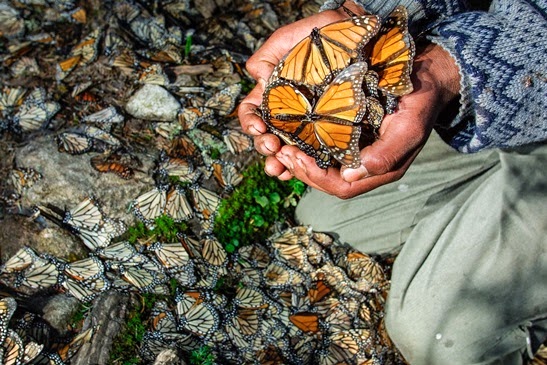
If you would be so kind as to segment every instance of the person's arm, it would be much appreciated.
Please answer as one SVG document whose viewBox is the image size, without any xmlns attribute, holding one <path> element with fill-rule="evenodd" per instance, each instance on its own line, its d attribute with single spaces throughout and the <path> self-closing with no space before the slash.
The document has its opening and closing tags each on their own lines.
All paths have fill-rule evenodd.
<svg viewBox="0 0 547 365">
<path fill-rule="evenodd" d="M 433 42 L 440 45 L 452 55 L 460 69 L 461 80 L 459 112 L 455 118 L 440 118 L 435 128 L 450 145 L 462 152 L 473 152 L 492 147 L 510 147 L 547 140 L 547 39 L 545 35 L 547 30 L 547 3 L 538 1 L 508 0 L 499 0 L 494 2 L 488 12 L 469 12 L 456 15 L 440 23 L 429 38 Z"/>
<path fill-rule="evenodd" d="M 434 24 L 442 19 L 448 18 L 458 13 L 469 10 L 466 1 L 460 0 L 355 0 L 351 1 L 341 0 L 326 0 L 320 10 L 336 9 L 343 5 L 347 7 L 353 6 L 353 4 L 357 4 L 368 13 L 372 14 L 376 14 L 383 18 L 387 17 L 394 8 L 399 5 L 405 6 L 407 10 L 409 18 L 409 28 L 412 34 L 415 35 L 423 31 L 432 24 Z"/>
</svg>

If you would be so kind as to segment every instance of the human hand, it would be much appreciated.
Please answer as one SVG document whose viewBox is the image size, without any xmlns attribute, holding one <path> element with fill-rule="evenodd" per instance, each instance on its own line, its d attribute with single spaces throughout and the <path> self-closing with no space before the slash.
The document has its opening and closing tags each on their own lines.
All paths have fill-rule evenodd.
<svg viewBox="0 0 547 365">
<path fill-rule="evenodd" d="M 341 198 L 349 198 L 371 190 L 381 185 L 398 180 L 406 171 L 425 143 L 438 116 L 447 107 L 457 101 L 459 90 L 459 74 L 458 69 L 450 55 L 439 46 L 429 45 L 415 57 L 413 76 L 414 92 L 401 98 L 396 112 L 385 117 L 379 132 L 379 139 L 361 151 L 361 167 L 356 169 L 336 168 L 321 169 L 315 164 L 315 160 L 294 146 L 282 146 L 278 138 L 267 132 L 266 124 L 253 112 L 261 103 L 266 80 L 281 57 L 297 42 L 308 34 L 313 27 L 319 27 L 348 16 L 344 13 L 325 12 L 285 27 L 276 32 L 248 62 L 247 66 L 252 76 L 258 80 L 258 85 L 241 104 L 239 112 L 240 121 L 245 131 L 255 136 L 255 146 L 258 151 L 267 156 L 265 170 L 270 175 L 285 180 L 295 177 L 313 187 Z"/>
<path fill-rule="evenodd" d="M 282 146 L 278 137 L 273 134 L 267 132 L 267 126 L 260 117 L 256 115 L 255 110 L 262 104 L 262 97 L 268 80 L 274 68 L 288 51 L 301 40 L 308 36 L 314 27 L 321 27 L 336 21 L 348 18 L 347 13 L 342 9 L 322 12 L 278 29 L 247 62 L 246 67 L 252 77 L 257 80 L 257 85 L 238 107 L 238 114 L 243 130 L 254 137 L 254 144 L 257 151 L 266 156 L 265 171 L 271 176 L 276 176 L 284 181 L 293 177 L 286 168 L 275 156 Z M 351 2 L 346 2 L 345 6 L 356 14 L 364 14 L 363 10 Z"/>
</svg>

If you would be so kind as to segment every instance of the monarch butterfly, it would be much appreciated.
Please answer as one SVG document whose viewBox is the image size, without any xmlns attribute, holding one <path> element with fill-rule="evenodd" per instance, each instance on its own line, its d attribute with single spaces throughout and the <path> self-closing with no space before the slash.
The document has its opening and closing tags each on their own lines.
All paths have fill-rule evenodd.
<svg viewBox="0 0 547 365">
<path fill-rule="evenodd" d="M 62 361 L 66 361 L 69 360 L 76 354 L 83 344 L 90 342 L 94 333 L 97 328 L 95 327 L 90 327 L 80 333 L 71 340 L 71 342 L 59 349 L 57 352 Z"/>
<path fill-rule="evenodd" d="M 217 126 L 217 121 L 214 114 L 213 110 L 208 108 L 200 107 L 186 107 L 178 112 L 177 118 L 180 124 L 184 130 L 189 130 L 193 129 L 199 125 L 206 123 L 213 126 Z"/>
<path fill-rule="evenodd" d="M 328 309 L 328 313 L 325 318 L 325 323 L 328 323 L 330 330 L 347 330 L 351 328 L 354 324 L 353 317 L 347 311 L 343 309 L 341 305 Z"/>
<path fill-rule="evenodd" d="M 194 214 L 191 206 L 186 197 L 185 190 L 181 188 L 177 185 L 168 192 L 166 200 L 165 214 L 172 218 L 176 222 L 185 221 L 191 218 Z"/>
<path fill-rule="evenodd" d="M 0 352 L 0 362 L 5 365 L 20 365 L 24 356 L 24 345 L 22 340 L 18 334 L 14 331 L 8 328 L 6 337 L 1 345 Z"/>
<path fill-rule="evenodd" d="M 13 75 L 17 77 L 23 75 L 36 76 L 40 74 L 40 69 L 37 62 L 35 58 L 27 57 L 22 57 L 13 63 L 10 69 Z"/>
<path fill-rule="evenodd" d="M 71 50 L 71 55 L 76 56 L 82 56 L 78 63 L 81 66 L 87 65 L 96 59 L 98 51 L 98 45 L 101 35 L 101 30 L 102 29 L 98 28 L 93 31 Z"/>
<path fill-rule="evenodd" d="M 268 252 L 266 248 L 257 243 L 258 244 L 249 245 L 241 247 L 238 252 L 241 258 L 251 263 L 253 267 L 264 269 L 263 268 L 267 267 L 270 262 L 270 257 Z"/>
<path fill-rule="evenodd" d="M 78 7 L 68 13 L 71 19 L 76 22 L 81 24 L 85 24 L 87 21 L 87 15 L 85 9 L 80 7 Z"/>
<path fill-rule="evenodd" d="M 220 198 L 217 194 L 212 191 L 202 187 L 196 184 L 195 184 L 190 187 L 191 193 L 196 211 L 203 216 L 206 220 L 215 215 L 217 211 L 218 207 L 220 203 Z"/>
<path fill-rule="evenodd" d="M 137 252 L 133 245 L 126 241 L 123 241 L 113 244 L 101 249 L 97 250 L 96 254 L 100 257 L 109 260 L 124 261 L 129 260 L 133 256 L 137 254 Z"/>
<path fill-rule="evenodd" d="M 166 310 L 160 313 L 155 315 L 152 319 L 152 327 L 159 337 L 164 340 L 171 341 L 175 341 L 186 336 L 178 331 L 177 322 L 173 314 Z"/>
<path fill-rule="evenodd" d="M 347 263 L 347 272 L 349 277 L 356 280 L 361 278 L 373 283 L 380 283 L 386 281 L 386 277 L 382 268 L 380 264 L 376 262 L 373 258 L 363 253 L 359 252 L 352 252 L 348 254 L 346 259 Z"/>
<path fill-rule="evenodd" d="M 410 77 L 412 70 L 412 63 L 415 53 L 415 48 L 413 40 L 408 31 L 408 15 L 405 6 L 398 6 L 388 16 L 382 25 L 376 37 L 366 46 L 364 51 L 365 57 L 368 61 L 371 69 L 378 73 L 379 77 L 378 87 L 386 93 L 396 96 L 401 96 L 412 92 L 413 86 Z"/>
<path fill-rule="evenodd" d="M 148 84 L 152 84 L 165 86 L 170 84 L 169 76 L 165 72 L 160 64 L 153 64 L 141 71 L 138 78 L 139 83 Z"/>
<path fill-rule="evenodd" d="M 59 271 L 55 264 L 51 263 L 45 263 L 44 265 L 36 267 L 32 267 L 27 270 L 23 272 L 23 280 L 29 287 L 34 288 L 46 289 L 58 283 Z"/>
<path fill-rule="evenodd" d="M 336 362 L 346 361 L 353 363 L 358 355 L 365 357 L 366 351 L 370 345 L 366 346 L 371 342 L 371 332 L 365 329 L 351 329 L 353 330 L 338 331 L 333 333 L 328 336 L 328 341 L 329 345 L 327 346 L 328 354 L 325 356 L 320 358 L 320 364 L 326 363 L 330 364 L 333 359 Z"/>
<path fill-rule="evenodd" d="M 107 123 L 120 123 L 124 121 L 123 115 L 119 114 L 117 110 L 113 105 L 104 109 L 98 111 L 94 113 L 83 117 L 81 121 L 87 122 L 91 122 L 96 123 L 94 122 Z"/>
<path fill-rule="evenodd" d="M 181 158 L 194 156 L 197 151 L 197 147 L 193 141 L 188 137 L 184 135 L 180 135 L 172 139 L 169 149 L 167 150 L 167 154 L 176 158 Z"/>
<path fill-rule="evenodd" d="M 293 268 L 298 269 L 304 272 L 309 272 L 312 268 L 307 259 L 304 249 L 298 244 L 286 244 L 285 242 L 272 240 L 272 244 L 276 249 L 276 254 L 278 259 L 286 263 Z"/>
<path fill-rule="evenodd" d="M 234 304 L 241 308 L 252 309 L 257 309 L 269 307 L 264 293 L 260 289 L 252 287 L 237 287 L 236 295 L 233 301 Z"/>
<path fill-rule="evenodd" d="M 81 302 L 85 302 L 84 303 L 92 301 L 98 294 L 98 291 L 94 291 L 78 281 L 68 278 L 67 278 L 62 282 L 61 286 L 66 290 L 68 294 L 72 296 Z"/>
<path fill-rule="evenodd" d="M 188 253 L 184 247 L 179 243 L 162 243 L 158 242 L 153 244 L 150 248 L 155 254 L 158 259 L 163 266 L 168 269 L 179 268 L 184 266 L 190 263 L 190 258 Z"/>
<path fill-rule="evenodd" d="M 278 135 L 286 142 L 290 144 L 297 144 L 300 149 L 315 159 L 318 166 L 324 169 L 331 164 L 330 155 L 343 165 L 353 168 L 360 166 L 359 138 L 361 130 L 357 123 L 360 123 L 366 112 L 365 96 L 361 87 L 367 67 L 366 62 L 358 62 L 349 66 L 336 76 L 333 81 L 329 84 L 313 106 L 303 92 L 292 83 L 285 81 L 279 81 L 272 84 L 265 91 L 262 108 L 262 117 L 273 133 Z"/>
<path fill-rule="evenodd" d="M 60 109 L 60 105 L 56 102 L 50 102 L 46 101 L 46 94 L 44 89 L 40 88 L 36 88 L 26 97 L 24 102 L 14 116 L 13 123 L 17 131 L 28 132 L 37 130 L 43 127 Z"/>
<path fill-rule="evenodd" d="M 315 304 L 323 299 L 332 292 L 331 288 L 326 284 L 324 280 L 316 280 L 312 285 L 308 291 L 307 295 L 309 299 L 311 304 Z"/>
<path fill-rule="evenodd" d="M 231 191 L 243 180 L 243 176 L 237 169 L 233 163 L 228 162 L 224 161 L 217 160 L 212 162 L 213 170 L 213 175 L 214 177 L 220 185 L 222 187 L 227 191 Z"/>
<path fill-rule="evenodd" d="M 152 271 L 147 270 L 137 267 L 124 267 L 121 271 L 121 276 L 123 280 L 124 280 L 141 291 L 146 292 L 151 290 L 154 286 L 158 284 L 155 276 Z"/>
<path fill-rule="evenodd" d="M 64 132 L 57 135 L 57 140 L 58 148 L 59 152 L 64 152 L 68 153 L 72 155 L 77 155 L 82 154 L 88 152 L 93 148 L 94 144 L 92 139 L 84 135 L 78 133 L 68 132 Z"/>
<path fill-rule="evenodd" d="M 186 135 L 191 138 L 201 151 L 209 151 L 214 148 L 218 150 L 220 153 L 224 153 L 227 149 L 225 143 L 218 138 L 212 134 L 199 128 L 195 128 L 187 131 Z"/>
<path fill-rule="evenodd" d="M 221 266 L 225 264 L 227 259 L 227 254 L 223 247 L 220 243 L 216 238 L 212 236 L 208 236 L 202 240 L 202 255 L 206 262 L 212 265 L 217 266 Z"/>
<path fill-rule="evenodd" d="M 148 226 L 153 226 L 154 220 L 163 214 L 166 203 L 166 194 L 167 186 L 159 185 L 138 197 L 133 201 L 132 206 L 135 215 Z"/>
<path fill-rule="evenodd" d="M 21 271 L 34 264 L 37 260 L 41 260 L 35 252 L 29 247 L 25 247 L 20 249 L 0 267 L 0 273 L 10 273 L 14 272 Z M 0 310 L 0 316 L 1 314 L 1 308 Z"/>
<path fill-rule="evenodd" d="M 100 128 L 90 125 L 86 125 L 84 129 L 83 128 L 83 133 L 87 136 L 94 139 L 94 140 L 99 141 L 113 148 L 118 148 L 116 147 L 122 146 L 120 140 L 108 132 Z"/>
<path fill-rule="evenodd" d="M 90 257 L 88 258 L 72 262 L 66 264 L 64 269 L 64 273 L 75 280 L 82 281 L 91 281 L 96 279 L 101 276 L 104 272 L 104 266 L 101 260 L 96 257 Z"/>
<path fill-rule="evenodd" d="M 177 304 L 177 310 L 179 318 L 179 322 L 182 328 L 183 329 L 197 336 L 206 336 L 212 334 L 218 327 L 220 323 L 220 319 L 218 314 L 210 304 L 203 302 L 197 302 L 197 301 L 187 309 L 181 312 L 178 311 L 179 306 Z"/>
<path fill-rule="evenodd" d="M 94 197 L 90 196 L 85 199 L 76 206 L 70 210 L 66 211 L 62 222 L 77 232 L 81 228 L 85 228 L 91 230 L 97 230 L 103 223 L 104 214 L 103 214 L 98 203 Z"/>
<path fill-rule="evenodd" d="M 24 353 L 22 361 L 23 364 L 28 364 L 38 356 L 44 347 L 44 345 L 43 344 L 39 344 L 33 341 L 32 341 L 25 344 Z"/>
<path fill-rule="evenodd" d="M 0 299 L 0 344 L 3 344 L 7 336 L 7 332 L 8 324 L 14 313 L 17 308 L 17 303 L 15 299 L 11 297 L 7 297 Z"/>
<path fill-rule="evenodd" d="M 301 313 L 297 313 L 293 315 L 289 316 L 289 320 L 302 331 L 308 333 L 306 332 L 319 333 L 319 317 L 316 313 L 302 312 Z"/>
<path fill-rule="evenodd" d="M 191 174 L 194 172 L 194 167 L 192 163 L 186 158 L 179 158 L 171 157 L 166 154 L 163 151 L 161 152 L 156 172 L 159 177 L 173 176 L 177 177 L 182 181 L 188 182 L 195 178 L 195 174 Z"/>
<path fill-rule="evenodd" d="M 77 67 L 82 57 L 81 55 L 73 55 L 68 58 L 58 63 L 56 69 L 56 79 L 57 81 L 61 81 L 68 76 L 69 73 Z"/>
<path fill-rule="evenodd" d="M 376 33 L 379 27 L 379 18 L 374 15 L 366 15 L 358 17 L 354 17 L 329 24 L 321 28 L 315 28 L 308 37 L 302 40 L 288 52 L 275 68 L 270 78 L 269 84 L 280 78 L 311 86 L 317 86 L 328 84 L 336 73 L 347 67 L 352 59 L 357 57 L 359 49 L 367 43 Z"/>
<path fill-rule="evenodd" d="M 219 116 L 225 116 L 229 114 L 234 110 L 238 96 L 240 95 L 242 87 L 241 84 L 237 83 L 226 87 L 216 93 L 204 103 L 204 107 L 215 110 Z"/>
<path fill-rule="evenodd" d="M 96 251 L 97 249 L 107 247 L 110 243 L 112 238 L 110 234 L 102 230 L 91 229 L 84 226 L 82 226 L 77 229 L 78 230 L 73 232 L 77 237 L 81 239 L 85 246 L 92 251 Z"/>
<path fill-rule="evenodd" d="M 225 129 L 222 133 L 223 139 L 228 148 L 229 151 L 234 154 L 238 154 L 242 152 L 249 151 L 253 148 L 253 140 L 247 135 L 237 130 L 233 129 Z"/>
<path fill-rule="evenodd" d="M 33 186 L 35 182 L 39 181 L 43 177 L 39 172 L 32 168 L 25 168 L 21 167 L 19 168 L 14 168 L 10 173 L 10 179 L 12 184 L 15 189 L 19 194 L 25 189 L 29 188 Z"/>
<path fill-rule="evenodd" d="M 0 112 L 5 110 L 9 112 L 13 109 L 21 105 L 26 94 L 28 90 L 24 88 L 17 87 L 13 88 L 8 87 L 4 87 L 0 95 Z"/>
<path fill-rule="evenodd" d="M 128 152 L 123 148 L 112 151 L 110 154 L 94 156 L 90 160 L 91 166 L 100 173 L 113 173 L 126 180 L 130 179 L 134 176 L 135 170 L 142 165 L 140 159 L 136 156 Z"/>
<path fill-rule="evenodd" d="M 264 275 L 266 282 L 267 287 L 275 288 L 279 288 L 283 289 L 291 286 L 293 287 L 301 284 L 306 281 L 302 274 L 295 270 L 289 267 L 283 263 L 276 260 L 276 261 L 271 262 L 265 270 Z"/>
</svg>

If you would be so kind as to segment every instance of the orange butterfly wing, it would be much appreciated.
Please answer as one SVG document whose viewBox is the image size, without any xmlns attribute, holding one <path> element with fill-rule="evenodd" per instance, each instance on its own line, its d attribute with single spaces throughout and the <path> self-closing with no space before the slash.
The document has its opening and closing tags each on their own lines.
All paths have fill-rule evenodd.
<svg viewBox="0 0 547 365">
<path fill-rule="evenodd" d="M 329 24 L 321 28 L 315 28 L 308 37 L 299 42 L 280 62 L 271 75 L 270 83 L 280 77 L 300 83 L 313 86 L 322 85 L 329 82 L 332 76 L 349 65 L 350 61 L 358 55 L 358 50 L 362 47 L 377 33 L 379 26 L 378 18 L 372 15 L 350 18 Z"/>
<path fill-rule="evenodd" d="M 297 327 L 304 332 L 312 332 L 316 333 L 319 332 L 319 317 L 317 314 L 313 313 L 302 312 L 289 316 L 289 320 Z"/>
<path fill-rule="evenodd" d="M 397 96 L 401 96 L 412 92 L 413 88 L 410 76 L 412 69 L 412 64 L 415 53 L 415 48 L 413 40 L 408 31 L 408 17 L 406 9 L 401 6 L 396 8 L 388 17 L 386 21 L 380 30 L 376 39 L 369 48 L 369 56 L 370 68 L 378 73 L 379 77 L 379 82 L 378 87 L 386 92 Z"/>
<path fill-rule="evenodd" d="M 334 158 L 344 165 L 353 168 L 360 167 L 360 160 L 359 139 L 361 130 L 359 125 L 366 112 L 365 96 L 362 90 L 362 82 L 368 65 L 364 62 L 357 62 L 343 70 L 327 87 L 317 102 L 313 113 L 318 117 L 314 123 L 314 127 L 317 138 L 326 149 L 331 153 Z"/>
</svg>

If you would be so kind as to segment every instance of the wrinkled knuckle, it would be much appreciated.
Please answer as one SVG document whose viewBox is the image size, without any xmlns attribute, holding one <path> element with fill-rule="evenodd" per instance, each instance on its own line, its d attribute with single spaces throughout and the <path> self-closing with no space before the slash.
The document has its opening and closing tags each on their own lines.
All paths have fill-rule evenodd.
<svg viewBox="0 0 547 365">
<path fill-rule="evenodd" d="M 381 175 L 389 172 L 393 170 L 397 163 L 397 157 L 391 155 L 384 154 L 379 156 L 371 156 L 367 159 L 366 163 L 366 167 L 369 172 L 375 175 Z"/>
</svg>

